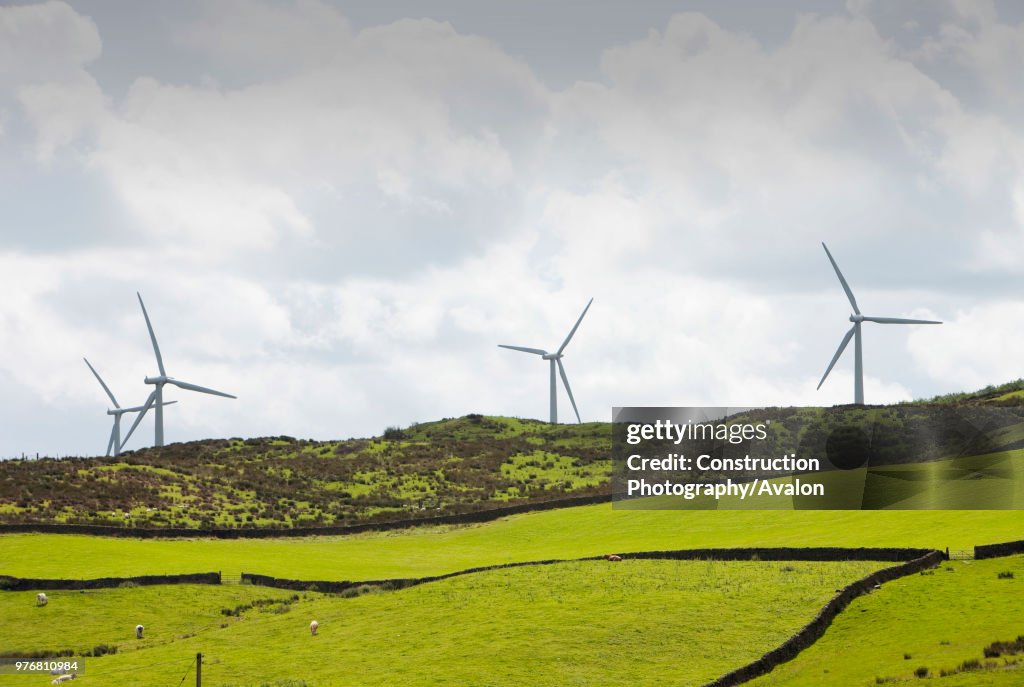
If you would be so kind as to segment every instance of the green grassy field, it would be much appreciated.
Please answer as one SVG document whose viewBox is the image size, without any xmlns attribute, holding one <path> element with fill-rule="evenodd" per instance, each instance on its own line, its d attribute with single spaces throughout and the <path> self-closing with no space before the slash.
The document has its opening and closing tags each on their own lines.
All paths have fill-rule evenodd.
<svg viewBox="0 0 1024 687">
<path fill-rule="evenodd" d="M 983 648 L 996 641 L 1011 641 L 1024 634 L 1024 555 L 1010 558 L 946 563 L 931 574 L 916 575 L 891 582 L 872 594 L 854 601 L 815 645 L 766 676 L 750 683 L 751 687 L 818 687 L 822 685 L 864 686 L 890 683 L 876 681 L 891 678 L 892 683 L 918 682 L 913 672 L 921 666 L 937 679 L 943 670 L 951 671 L 972 658 L 984 665 Z M 939 685 L 955 687 L 972 687 L 984 685 L 1013 686 L 1024 684 L 1024 655 L 988 659 L 996 663 L 991 669 L 966 672 L 939 678 Z M 1000 573 L 1013 573 L 1013 578 L 998 578 Z M 1008 667 L 1006 659 L 1021 662 Z"/>
<path fill-rule="evenodd" d="M 133 686 L 176 685 L 197 651 L 204 652 L 204 685 L 248 687 L 262 685 L 552 685 L 698 685 L 764 653 L 811 619 L 837 588 L 889 564 L 873 562 L 837 563 L 800 563 L 676 561 L 591 561 L 527 567 L 473 574 L 395 592 L 372 593 L 349 599 L 305 592 L 297 602 L 250 609 L 237 617 L 223 616 L 220 609 L 264 597 L 287 598 L 290 593 L 266 588 L 190 586 L 51 593 L 49 605 L 37 609 L 32 592 L 0 594 L 0 646 L 3 651 L 91 647 L 100 641 L 118 644 L 117 654 L 87 659 L 87 670 L 79 684 Z M 24 677 L 0 676 L 0 685 L 34 684 Z M 138 621 L 146 626 L 146 639 L 135 641 L 132 630 Z M 311 637 L 307 626 L 314 617 L 320 624 L 320 636 Z"/>
<path fill-rule="evenodd" d="M 554 558 L 563 559 L 630 551 L 711 547 L 766 546 L 924 547 L 966 550 L 978 544 L 1024 539 L 1024 521 L 1016 511 L 623 511 L 600 505 L 525 514 L 476 525 L 416 529 L 338 537 L 260 540 L 149 540 L 30 534 L 0 536 L 0 574 L 28 577 L 92 577 L 215 571 L 236 574 L 243 571 L 302 579 L 358 580 L 391 577 L 414 577 L 451 572 L 475 566 Z"/>
<path fill-rule="evenodd" d="M 272 599 L 278 603 L 260 605 L 253 613 L 279 613 L 290 605 L 294 593 L 284 590 L 246 585 L 163 585 L 157 586 L 75 591 L 67 590 L 48 591 L 49 603 L 42 608 L 35 605 L 35 592 L 10 592 L 0 596 L 4 628 L 0 630 L 0 653 L 70 650 L 79 655 L 101 644 L 116 646 L 120 649 L 145 649 L 173 642 L 182 637 L 211 631 L 236 618 L 222 614 L 221 609 L 233 610 L 238 607 Z M 141 623 L 147 628 L 141 641 L 134 640 L 134 627 Z"/>
</svg>

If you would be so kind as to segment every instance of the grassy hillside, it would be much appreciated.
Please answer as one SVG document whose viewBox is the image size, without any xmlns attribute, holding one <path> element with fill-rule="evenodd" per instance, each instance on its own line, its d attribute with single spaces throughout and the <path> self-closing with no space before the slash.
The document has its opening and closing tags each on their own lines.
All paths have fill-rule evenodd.
<svg viewBox="0 0 1024 687">
<path fill-rule="evenodd" d="M 590 561 L 485 572 L 404 590 L 345 598 L 310 593 L 242 611 L 238 617 L 221 614 L 252 597 L 282 597 L 280 590 L 194 587 L 115 589 L 87 593 L 53 592 L 48 607 L 35 608 L 33 593 L 0 594 L 0 625 L 0 646 L 21 651 L 93 647 L 99 637 L 118 646 L 117 654 L 88 659 L 84 684 L 115 684 L 125 687 L 178 683 L 197 651 L 204 652 L 204 684 L 225 686 L 436 685 L 542 686 L 699 685 L 767 651 L 811 619 L 837 588 L 888 564 L 880 563 L 787 563 L 691 561 Z M 131 637 L 136 621 L 146 625 L 146 638 L 140 642 Z M 0 685 L 28 684 L 26 677 L 0 676 Z M 320 624 L 319 636 L 311 638 L 307 625 L 314 617 Z"/>
<path fill-rule="evenodd" d="M 927 399 L 916 400 L 911 403 L 918 404 L 975 405 L 1019 405 L 1024 402 L 1024 379 L 1019 379 L 1014 381 L 998 385 L 989 385 L 982 389 L 972 392 L 961 392 L 942 395 Z"/>
<path fill-rule="evenodd" d="M 538 421 L 472 415 L 384 431 L 383 437 L 320 442 L 281 437 L 200 441 L 126 453 L 117 458 L 79 458 L 0 461 L 0 523 L 38 522 L 83 523 L 119 526 L 253 528 L 358 524 L 454 514 L 569 496 L 608 493 L 611 474 L 611 426 L 607 423 L 552 425 Z M 734 421 L 771 422 L 771 433 L 749 449 L 763 456 L 798 451 L 803 455 L 827 455 L 826 447 L 852 426 L 869 432 L 869 444 L 854 447 L 872 466 L 978 456 L 1024 448 L 1024 380 L 975 392 L 886 407 L 766 408 L 735 416 Z M 684 442 L 674 451 L 720 453 L 723 447 L 690 446 Z M 747 446 L 728 446 L 734 454 Z"/>
<path fill-rule="evenodd" d="M 983 649 L 993 643 L 1012 641 L 1024 634 L 1024 557 L 947 563 L 935 570 L 890 582 L 873 594 L 855 600 L 815 645 L 768 675 L 750 683 L 751 687 L 817 687 L 825 683 L 851 687 L 918 682 L 914 672 L 921 668 L 944 687 L 1013 686 L 1024 684 L 1024 645 L 1015 654 L 1004 651 L 997 657 L 986 657 Z M 951 674 L 941 678 L 943 670 Z"/>
<path fill-rule="evenodd" d="M 1024 522 L 1017 511 L 621 511 L 606 504 L 519 515 L 477 525 L 407 530 L 342 537 L 260 540 L 219 540 L 203 539 L 149 540 L 60 535 L 0 535 L 0 574 L 28 577 L 93 577 L 219 570 L 236 574 L 243 571 L 300 579 L 351 580 L 427 576 L 483 565 L 546 559 L 562 559 L 629 551 L 716 547 L 764 546 L 927 547 L 963 550 L 978 544 L 1024 539 Z"/>
<path fill-rule="evenodd" d="M 287 437 L 201 441 L 125 453 L 118 458 L 0 461 L 0 522 L 58 522 L 155 527 L 277 527 L 347 524 L 449 514 L 608 490 L 610 429 L 606 423 L 554 426 L 537 421 L 473 416 L 387 430 L 382 438 L 324 442 L 305 441 Z"/>
</svg>

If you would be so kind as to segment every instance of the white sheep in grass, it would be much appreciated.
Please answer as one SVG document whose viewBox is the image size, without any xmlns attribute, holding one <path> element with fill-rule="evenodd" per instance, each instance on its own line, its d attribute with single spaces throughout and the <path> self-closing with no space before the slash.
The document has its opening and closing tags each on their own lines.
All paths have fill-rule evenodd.
<svg viewBox="0 0 1024 687">
<path fill-rule="evenodd" d="M 310 624 L 310 631 L 312 636 L 316 636 L 318 629 L 319 625 L 317 621 L 313 620 Z"/>
<path fill-rule="evenodd" d="M 140 624 L 135 627 L 135 631 L 136 637 L 137 639 L 141 639 L 143 638 L 144 626 Z"/>
<path fill-rule="evenodd" d="M 45 593 L 39 592 L 41 593 L 37 593 L 36 600 L 36 606 L 45 606 L 48 602 L 48 598 Z"/>
<path fill-rule="evenodd" d="M 77 675 L 74 673 L 59 676 L 50 682 L 52 684 L 59 684 L 67 681 L 76 679 Z"/>
</svg>

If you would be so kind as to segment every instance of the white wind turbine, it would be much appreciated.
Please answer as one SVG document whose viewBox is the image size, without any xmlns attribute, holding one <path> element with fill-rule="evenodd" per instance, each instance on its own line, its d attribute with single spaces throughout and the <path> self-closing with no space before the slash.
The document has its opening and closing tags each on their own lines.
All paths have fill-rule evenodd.
<svg viewBox="0 0 1024 687">
<path fill-rule="evenodd" d="M 128 440 L 150 407 L 155 404 L 156 409 L 155 424 L 155 437 L 154 446 L 162 447 L 164 442 L 163 421 L 163 386 L 168 383 L 183 389 L 235 399 L 236 396 L 204 387 L 174 379 L 166 374 L 162 358 L 152 326 L 140 294 L 136 293 L 146 322 L 160 373 L 157 377 L 145 377 L 144 383 L 155 385 L 155 389 L 132 426 L 124 441 Z"/>
<path fill-rule="evenodd" d="M 556 365 L 566 391 L 572 404 L 578 423 L 581 421 L 561 358 L 566 347 L 575 333 L 592 302 L 593 297 L 588 302 L 582 313 L 558 349 L 553 354 L 541 349 L 507 345 L 498 345 L 500 347 L 538 355 L 550 362 L 550 423 L 557 424 L 557 398 Z"/>
<path fill-rule="evenodd" d="M 861 324 L 866 321 L 884 324 L 943 324 L 939 321 L 934 321 L 900 318 L 864 316 L 861 312 L 850 288 L 826 245 L 822 244 L 854 311 L 849 318 L 853 325 L 844 337 L 817 387 L 819 390 L 825 380 L 844 351 L 852 337 L 855 341 L 855 404 L 864 405 L 863 382 L 863 365 Z"/>
<path fill-rule="evenodd" d="M 146 405 L 127 408 L 121 408 L 113 394 L 99 374 L 87 359 L 83 358 L 86 364 L 92 372 L 114 405 L 114 409 L 108 409 L 107 414 L 113 416 L 113 425 L 106 452 L 106 456 L 110 456 L 112 451 L 114 456 L 119 456 L 122 445 L 120 438 L 120 428 L 121 416 L 126 413 L 138 412 L 143 411 Z M 176 401 L 164 402 L 164 405 L 169 405 L 177 402 Z M 148 403 L 153 400 L 153 392 L 147 402 Z"/>
</svg>

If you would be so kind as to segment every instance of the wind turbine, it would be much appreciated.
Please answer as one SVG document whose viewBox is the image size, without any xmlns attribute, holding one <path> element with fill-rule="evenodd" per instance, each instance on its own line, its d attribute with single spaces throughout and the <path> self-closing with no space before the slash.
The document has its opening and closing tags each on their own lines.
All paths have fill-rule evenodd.
<svg viewBox="0 0 1024 687">
<path fill-rule="evenodd" d="M 235 399 L 233 395 L 174 379 L 166 374 L 162 358 L 152 326 L 140 294 L 136 292 L 144 316 L 154 351 L 160 374 L 154 377 L 145 376 L 144 383 L 155 385 L 155 390 L 150 396 L 125 439 L 126 443 L 151 406 L 155 405 L 156 409 L 155 424 L 155 446 L 162 447 L 164 442 L 163 421 L 163 386 L 168 383 L 183 389 Z"/>
<path fill-rule="evenodd" d="M 541 349 L 507 345 L 498 345 L 500 347 L 538 355 L 550 362 L 550 423 L 557 424 L 557 399 L 556 366 L 575 412 L 578 422 L 581 421 L 561 358 L 565 349 L 575 333 L 592 302 L 593 297 L 588 302 L 582 313 L 558 349 L 553 354 Z"/>
<path fill-rule="evenodd" d="M 854 311 L 848 319 L 854 324 L 845 335 L 819 383 L 817 388 L 820 389 L 825 380 L 844 351 L 851 338 L 855 338 L 855 404 L 864 405 L 863 382 L 862 339 L 861 324 L 866 321 L 884 324 L 943 324 L 939 321 L 933 321 L 901 318 L 865 316 L 861 312 L 850 288 L 833 257 L 824 242 L 822 244 Z"/>
<path fill-rule="evenodd" d="M 106 414 L 114 416 L 113 425 L 106 452 L 106 456 L 110 456 L 112 451 L 114 456 L 118 456 L 122 445 L 120 438 L 120 428 L 121 416 L 126 413 L 137 412 L 143 411 L 146 405 L 127 408 L 121 408 L 108 386 L 104 382 L 99 374 L 86 358 L 82 358 L 92 372 L 114 405 L 114 409 L 108 409 Z M 176 403 L 177 401 L 165 402 L 164 405 Z M 153 394 L 152 392 L 147 402 L 148 403 L 152 400 Z"/>
</svg>

